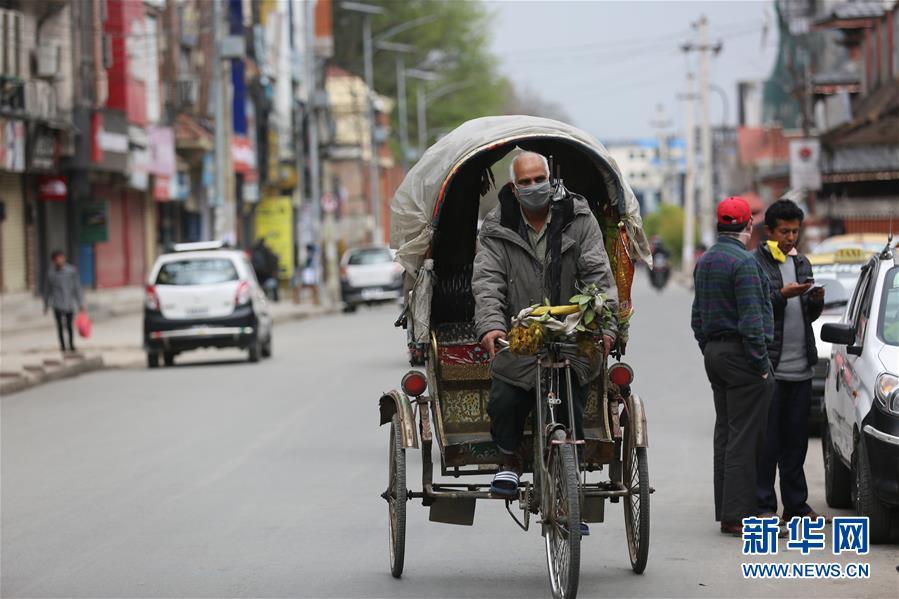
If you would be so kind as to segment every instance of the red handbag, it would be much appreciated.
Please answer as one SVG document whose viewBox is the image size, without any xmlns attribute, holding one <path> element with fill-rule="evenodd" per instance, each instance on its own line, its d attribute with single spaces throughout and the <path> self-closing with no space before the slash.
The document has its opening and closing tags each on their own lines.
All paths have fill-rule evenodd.
<svg viewBox="0 0 899 599">
<path fill-rule="evenodd" d="M 89 338 L 91 333 L 92 326 L 92 322 L 86 311 L 81 311 L 76 318 L 75 323 L 79 336 L 85 338 Z"/>
</svg>

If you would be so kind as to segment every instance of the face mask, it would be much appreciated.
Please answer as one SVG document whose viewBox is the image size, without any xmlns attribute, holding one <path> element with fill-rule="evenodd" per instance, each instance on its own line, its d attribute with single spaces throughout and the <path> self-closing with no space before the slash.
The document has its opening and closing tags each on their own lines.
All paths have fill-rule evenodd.
<svg viewBox="0 0 899 599">
<path fill-rule="evenodd" d="M 744 246 L 748 246 L 750 240 L 752 236 L 752 230 L 748 231 L 744 231 L 739 234 L 739 240 Z"/>
<path fill-rule="evenodd" d="M 519 200 L 524 208 L 534 211 L 544 208 L 549 202 L 551 198 L 551 183 L 547 180 L 541 183 L 520 187 L 516 185 Z"/>
</svg>

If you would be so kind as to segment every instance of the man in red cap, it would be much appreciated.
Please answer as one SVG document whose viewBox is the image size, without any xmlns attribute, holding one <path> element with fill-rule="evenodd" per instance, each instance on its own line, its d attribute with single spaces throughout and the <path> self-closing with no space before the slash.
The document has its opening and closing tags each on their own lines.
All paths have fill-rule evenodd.
<svg viewBox="0 0 899 599">
<path fill-rule="evenodd" d="M 738 535 L 742 534 L 742 519 L 758 515 L 756 500 L 756 467 L 762 449 L 773 382 L 767 348 L 773 338 L 773 313 L 769 295 L 768 278 L 746 246 L 752 231 L 751 208 L 743 198 L 731 197 L 721 202 L 717 209 L 718 241 L 699 259 L 694 272 L 694 296 L 691 325 L 704 357 L 706 371 L 713 390 L 716 417 L 714 433 L 714 488 L 716 520 L 720 522 L 722 533 Z"/>
</svg>

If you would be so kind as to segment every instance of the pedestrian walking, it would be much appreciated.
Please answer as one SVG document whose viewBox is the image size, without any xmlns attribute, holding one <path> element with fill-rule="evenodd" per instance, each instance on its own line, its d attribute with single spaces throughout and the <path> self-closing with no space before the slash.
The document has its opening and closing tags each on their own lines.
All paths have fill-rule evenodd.
<svg viewBox="0 0 899 599">
<path fill-rule="evenodd" d="M 49 309 L 53 309 L 61 351 L 65 352 L 67 348 L 64 336 L 64 331 L 68 337 L 68 351 L 74 352 L 73 333 L 73 320 L 75 311 L 84 311 L 84 304 L 79 273 L 73 265 L 67 263 L 65 254 L 59 250 L 54 250 L 51 254 L 51 265 L 47 273 L 47 278 L 44 293 L 44 313 L 46 314 Z"/>
<path fill-rule="evenodd" d="M 692 329 L 704 357 L 705 368 L 712 388 L 716 415 L 714 430 L 714 486 L 715 516 L 723 533 L 741 535 L 743 518 L 757 516 L 756 471 L 762 448 L 773 382 L 768 350 L 773 334 L 773 318 L 767 276 L 746 246 L 752 231 L 752 216 L 748 203 L 740 197 L 730 197 L 721 202 L 717 209 L 718 241 L 699 259 L 694 272 L 695 295 L 692 308 Z"/>
<path fill-rule="evenodd" d="M 767 425 L 766 441 L 758 467 L 757 495 L 759 512 L 766 517 L 777 515 L 778 502 L 775 487 L 775 474 L 779 470 L 783 520 L 788 521 L 795 516 L 819 517 L 807 504 L 808 490 L 804 469 L 808 445 L 808 424 L 811 402 L 813 367 L 818 359 L 812 324 L 821 314 L 824 303 L 824 290 L 820 287 L 813 288 L 812 270 L 809 260 L 796 249 L 804 216 L 802 209 L 790 200 L 780 200 L 770 205 L 765 214 L 765 227 L 769 240 L 755 249 L 754 256 L 767 276 L 774 319 L 773 339 L 768 348 L 775 383 Z"/>
</svg>

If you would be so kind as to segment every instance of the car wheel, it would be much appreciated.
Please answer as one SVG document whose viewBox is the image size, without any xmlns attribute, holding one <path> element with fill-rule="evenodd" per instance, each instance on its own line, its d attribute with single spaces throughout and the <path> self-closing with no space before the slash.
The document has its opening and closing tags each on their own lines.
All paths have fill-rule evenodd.
<svg viewBox="0 0 899 599">
<path fill-rule="evenodd" d="M 884 543 L 890 540 L 892 515 L 890 507 L 882 503 L 875 493 L 874 482 L 870 467 L 865 440 L 862 432 L 857 439 L 854 454 L 854 499 L 857 515 L 869 517 L 870 542 L 875 543 Z"/>
<path fill-rule="evenodd" d="M 152 369 L 159 367 L 159 359 L 160 357 L 158 352 L 147 352 L 147 366 Z"/>
<path fill-rule="evenodd" d="M 355 304 L 346 303 L 343 308 L 343 312 L 346 313 L 352 313 L 356 312 L 357 308 L 357 305 Z"/>
<path fill-rule="evenodd" d="M 164 352 L 163 357 L 164 362 L 165 366 L 169 367 L 174 365 L 174 360 L 175 356 L 174 352 Z"/>
<path fill-rule="evenodd" d="M 261 354 L 263 358 L 268 358 L 272 356 L 272 335 L 270 334 L 266 342 L 262 346 L 261 350 Z"/>
<path fill-rule="evenodd" d="M 254 363 L 258 362 L 260 358 L 260 347 L 261 345 L 258 339 L 254 339 L 248 348 L 248 358 L 249 362 Z"/>
<path fill-rule="evenodd" d="M 848 508 L 852 506 L 851 487 L 852 483 L 851 472 L 843 463 L 836 452 L 830 433 L 829 426 L 826 421 L 823 426 L 822 443 L 825 483 L 825 497 L 827 505 L 833 508 Z"/>
</svg>

